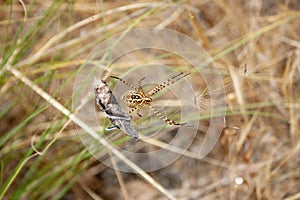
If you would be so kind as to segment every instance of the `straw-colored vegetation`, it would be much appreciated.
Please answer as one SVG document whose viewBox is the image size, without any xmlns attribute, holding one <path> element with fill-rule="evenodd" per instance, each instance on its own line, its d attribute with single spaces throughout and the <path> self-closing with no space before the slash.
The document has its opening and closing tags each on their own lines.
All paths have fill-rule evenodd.
<svg viewBox="0 0 300 200">
<path fill-rule="evenodd" d="M 58 1 L 8 1 L 1 3 L 0 22 L 1 67 L 0 72 L 0 199 L 300 199 L 300 49 L 300 2 L 296 0 L 265 0 L 243 1 L 239 0 L 139 1 Z M 133 120 L 136 126 L 154 125 L 139 131 L 141 139 L 135 142 L 118 130 L 102 131 L 110 125 L 104 115 L 99 117 L 99 127 L 92 127 L 85 123 L 75 114 L 80 108 L 72 108 L 73 85 L 79 69 L 95 46 L 115 34 L 142 27 L 167 28 L 183 33 L 197 41 L 211 56 L 216 67 L 220 71 L 226 94 L 226 107 L 224 111 L 226 124 L 218 141 L 213 150 L 204 158 L 199 158 L 199 151 L 205 132 L 210 124 L 210 117 L 214 118 L 219 116 L 210 115 L 210 99 L 204 82 L 197 78 L 189 63 L 174 59 L 166 52 L 159 53 L 148 51 L 148 57 L 144 57 L 143 52 L 136 53 L 134 59 L 117 60 L 103 77 L 112 85 L 108 75 L 122 76 L 137 65 L 155 60 L 169 66 L 179 72 L 192 72 L 190 79 L 195 90 L 191 97 L 196 97 L 202 101 L 199 105 L 201 113 L 192 112 L 187 122 L 200 123 L 198 132 L 191 145 L 186 151 L 176 146 L 166 146 L 176 129 L 166 125 L 155 138 L 148 134 L 156 131 L 159 120 L 150 114 L 152 122 L 147 115 L 140 118 L 133 115 Z M 144 165 L 143 160 L 130 160 L 121 152 L 119 148 L 145 153 L 164 148 L 181 156 L 174 162 L 163 168 L 152 172 L 142 173 Z M 120 164 L 117 160 L 121 160 L 135 173 L 124 173 L 107 166 L 95 159 L 82 143 L 78 134 L 86 134 L 97 140 L 99 147 L 97 158 L 110 160 L 113 168 Z M 159 93 L 154 103 L 170 118 L 180 121 L 178 101 L 165 97 L 175 97 L 170 93 Z M 141 77 L 137 77 L 132 83 L 137 84 Z M 218 93 L 218 87 L 213 92 Z"/>
</svg>

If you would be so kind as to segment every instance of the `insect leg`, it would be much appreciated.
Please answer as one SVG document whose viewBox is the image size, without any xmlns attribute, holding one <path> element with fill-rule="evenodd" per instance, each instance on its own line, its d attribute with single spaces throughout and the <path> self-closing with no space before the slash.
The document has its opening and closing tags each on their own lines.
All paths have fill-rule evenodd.
<svg viewBox="0 0 300 200">
<path fill-rule="evenodd" d="M 112 126 L 108 127 L 107 126 L 106 131 L 108 131 L 116 129 L 120 129 L 118 126 L 114 125 Z"/>
<path fill-rule="evenodd" d="M 124 116 L 111 115 L 106 113 L 107 118 L 111 119 L 120 120 L 125 120 L 130 121 L 131 119 L 131 118 L 129 115 L 128 117 Z"/>
</svg>

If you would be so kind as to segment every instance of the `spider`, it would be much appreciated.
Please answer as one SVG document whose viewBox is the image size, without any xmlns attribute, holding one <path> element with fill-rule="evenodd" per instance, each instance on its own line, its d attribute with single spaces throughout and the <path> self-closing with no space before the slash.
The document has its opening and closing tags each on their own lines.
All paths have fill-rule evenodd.
<svg viewBox="0 0 300 200">
<path fill-rule="evenodd" d="M 150 91 L 146 94 L 143 89 L 141 84 L 145 77 L 141 78 L 138 83 L 138 87 L 136 87 L 129 83 L 123 79 L 115 76 L 111 76 L 111 78 L 117 79 L 126 85 L 134 89 L 124 94 L 125 102 L 129 108 L 129 114 L 136 110 L 137 115 L 141 117 L 143 116 L 138 112 L 145 106 L 146 106 L 152 110 L 156 115 L 158 117 L 170 125 L 183 125 L 187 123 L 178 123 L 166 117 L 157 110 L 151 106 L 152 101 L 153 103 L 153 98 L 152 96 L 166 87 L 172 84 L 189 75 L 191 74 L 189 73 L 185 74 L 182 72 L 172 77 L 171 77 L 159 85 L 155 87 Z"/>
</svg>

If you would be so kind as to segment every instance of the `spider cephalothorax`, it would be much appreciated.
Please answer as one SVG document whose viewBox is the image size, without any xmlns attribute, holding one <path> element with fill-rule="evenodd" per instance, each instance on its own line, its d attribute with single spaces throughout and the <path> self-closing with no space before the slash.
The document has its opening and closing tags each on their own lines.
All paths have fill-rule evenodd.
<svg viewBox="0 0 300 200">
<path fill-rule="evenodd" d="M 128 107 L 133 108 L 140 106 L 142 106 L 150 104 L 153 100 L 153 98 L 151 97 L 146 96 L 145 94 L 140 91 L 137 91 L 133 90 L 126 93 L 123 98 L 124 98 L 125 102 Z"/>
<path fill-rule="evenodd" d="M 118 77 L 112 76 L 111 77 L 119 80 L 123 83 L 132 88 L 133 90 L 127 92 L 123 97 L 127 106 L 129 107 L 129 114 L 136 110 L 138 115 L 141 117 L 142 116 L 139 112 L 142 108 L 146 106 L 150 108 L 159 118 L 163 120 L 170 125 L 182 125 L 186 123 L 178 123 L 164 116 L 157 110 L 150 105 L 153 101 L 153 100 L 152 96 L 167 86 L 173 84 L 183 78 L 190 74 L 190 73 L 185 74 L 181 73 L 178 74 L 170 78 L 154 88 L 147 93 L 145 93 L 141 85 L 141 83 L 145 78 L 145 77 L 139 80 L 138 88 L 129 83 L 123 79 Z"/>
</svg>

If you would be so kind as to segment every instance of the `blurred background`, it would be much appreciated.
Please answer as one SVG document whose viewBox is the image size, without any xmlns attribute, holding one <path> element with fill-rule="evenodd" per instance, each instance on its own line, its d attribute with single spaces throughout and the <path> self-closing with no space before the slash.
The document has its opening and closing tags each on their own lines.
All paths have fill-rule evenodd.
<svg viewBox="0 0 300 200">
<path fill-rule="evenodd" d="M 0 199 L 180 199 L 300 199 L 300 139 L 300 100 L 300 2 L 296 0 L 263 0 L 243 1 L 239 0 L 135 1 L 54 1 L 50 2 L 38 1 L 2 1 L 0 7 L 1 62 L 0 79 Z M 177 159 L 166 167 L 144 174 L 122 172 L 107 166 L 94 157 L 81 142 L 74 120 L 70 120 L 69 111 L 74 112 L 72 105 L 73 88 L 77 73 L 96 45 L 116 34 L 136 28 L 146 27 L 173 29 L 190 37 L 209 53 L 223 80 L 226 102 L 225 114 L 226 124 L 214 149 L 204 158 L 199 158 L 199 149 L 206 130 L 214 116 L 210 115 L 211 99 L 204 82 L 198 79 L 182 60 L 170 58 L 166 52 L 137 52 L 128 59 L 120 59 L 113 64 L 113 71 L 107 71 L 104 77 L 112 88 L 121 83 L 113 83 L 108 79 L 109 75 L 123 76 L 142 60 L 144 53 L 150 58 L 159 57 L 158 61 L 171 66 L 175 71 L 192 72 L 189 80 L 194 88 L 201 93 L 190 94 L 199 100 L 200 114 L 186 119 L 191 123 L 199 123 L 199 128 L 191 146 L 187 150 L 170 147 L 166 150 L 179 155 Z M 161 134 L 148 141 L 144 140 L 135 142 L 118 130 L 114 130 L 110 134 L 102 130 L 110 125 L 104 115 L 99 117 L 99 127 L 96 133 L 106 134 L 105 138 L 117 148 L 129 149 L 136 152 L 147 152 L 160 148 L 169 142 L 177 128 L 165 126 Z M 178 109 L 173 93 L 158 96 L 156 103 L 164 114 L 172 119 L 180 120 L 176 113 Z M 136 127 L 151 127 L 156 131 L 156 123 L 160 119 L 146 117 L 153 115 L 144 109 L 142 120 L 134 116 L 133 121 Z M 113 153 L 103 143 L 99 143 L 99 156 L 115 165 Z M 143 160 L 132 160 L 134 165 L 143 168 Z M 141 77 L 129 77 L 130 83 L 137 84 Z M 140 137 L 150 133 L 150 128 L 139 131 Z M 174 75 L 174 73 L 165 73 L 161 82 Z M 150 89 L 155 85 L 148 83 L 145 87 Z M 167 106 L 170 99 L 173 107 Z M 214 90 L 217 95 L 219 87 Z M 61 104 L 53 106 L 53 102 Z M 85 132 L 79 129 L 79 134 Z"/>
</svg>

